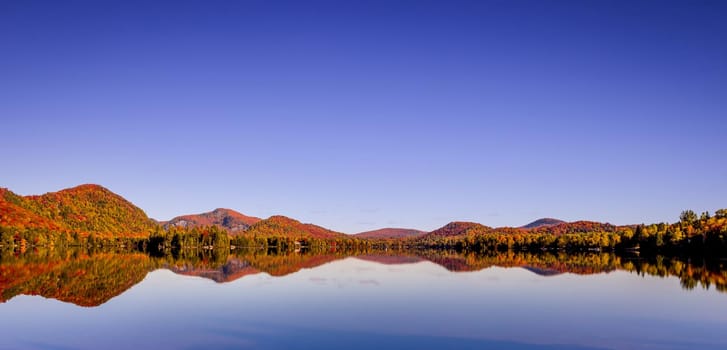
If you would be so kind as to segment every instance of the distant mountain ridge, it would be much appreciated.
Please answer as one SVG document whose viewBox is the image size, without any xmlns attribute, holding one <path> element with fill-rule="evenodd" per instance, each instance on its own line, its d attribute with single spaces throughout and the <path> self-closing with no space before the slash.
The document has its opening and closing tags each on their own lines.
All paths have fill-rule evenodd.
<svg viewBox="0 0 727 350">
<path fill-rule="evenodd" d="M 179 216 L 165 222 L 159 222 L 165 229 L 172 226 L 190 228 L 204 226 L 210 226 L 214 225 L 223 228 L 233 235 L 238 234 L 246 230 L 252 225 L 260 221 L 260 218 L 245 215 L 230 209 L 218 208 L 213 211 L 199 214 L 191 214 Z"/>
<path fill-rule="evenodd" d="M 149 218 L 144 211 L 122 197 L 99 185 L 87 184 L 41 195 L 20 196 L 7 189 L 0 188 L 0 233 L 4 230 L 11 232 L 25 232 L 32 230 L 63 232 L 85 235 L 96 234 L 108 238 L 131 238 L 148 236 L 150 232 L 163 228 L 177 227 L 192 228 L 203 226 L 217 226 L 224 229 L 232 236 L 244 234 L 252 236 L 282 236 L 333 239 L 348 237 L 364 239 L 394 239 L 411 238 L 424 240 L 475 234 L 512 234 L 533 233 L 558 235 L 571 233 L 614 232 L 620 227 L 611 224 L 589 221 L 566 222 L 551 218 L 542 218 L 521 227 L 504 227 L 494 228 L 474 222 L 454 221 L 430 232 L 405 228 L 386 228 L 349 235 L 312 224 L 305 223 L 283 216 L 275 216 L 265 219 L 245 215 L 231 209 L 219 208 L 206 213 L 179 216 L 168 221 L 157 222 Z"/>
<path fill-rule="evenodd" d="M 522 228 L 529 229 L 543 227 L 547 227 L 554 226 L 560 224 L 566 223 L 566 222 L 558 219 L 550 218 L 541 218 L 521 227 Z"/>
<path fill-rule="evenodd" d="M 428 233 L 426 231 L 416 230 L 417 229 L 397 228 L 383 228 L 380 229 L 353 234 L 354 237 L 363 238 L 378 238 L 382 239 L 387 238 L 405 238 L 416 237 L 421 236 Z"/>
</svg>

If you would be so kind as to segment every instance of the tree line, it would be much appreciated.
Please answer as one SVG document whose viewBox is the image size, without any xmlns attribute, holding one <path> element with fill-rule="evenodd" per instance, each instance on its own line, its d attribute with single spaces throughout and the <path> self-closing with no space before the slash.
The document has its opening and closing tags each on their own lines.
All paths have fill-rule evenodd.
<svg viewBox="0 0 727 350">
<path fill-rule="evenodd" d="M 465 235 L 441 237 L 426 236 L 413 242 L 416 246 L 443 249 L 448 248 L 464 251 L 473 251 L 478 252 L 516 250 L 530 251 L 539 250 L 586 251 L 592 250 L 605 251 L 638 251 L 643 253 L 686 254 L 727 254 L 727 209 L 721 209 L 710 215 L 707 211 L 698 216 L 691 210 L 683 211 L 678 222 L 672 224 L 664 223 L 615 227 L 610 231 L 580 232 L 557 234 L 508 229 L 506 234 L 495 229 L 484 232 L 471 232 Z"/>
<path fill-rule="evenodd" d="M 131 236 L 121 237 L 105 234 L 50 229 L 38 227 L 23 228 L 0 226 L 0 248 L 5 249 L 24 249 L 43 246 L 68 247 L 78 246 L 87 247 L 132 247 L 141 251 L 160 251 L 186 249 L 227 250 L 244 247 L 273 248 L 282 250 L 369 249 L 452 249 L 464 252 L 515 251 L 535 251 L 542 250 L 565 251 L 638 251 L 642 253 L 675 255 L 686 254 L 727 255 L 727 209 L 720 209 L 712 215 L 707 212 L 698 215 L 690 210 L 683 211 L 677 222 L 671 224 L 665 223 L 624 226 L 600 225 L 604 230 L 577 232 L 572 227 L 546 230 L 538 229 L 530 230 L 509 228 L 468 231 L 465 235 L 441 236 L 426 235 L 422 237 L 401 239 L 365 239 L 343 235 L 325 238 L 302 235 L 276 235 L 245 232 L 231 236 L 225 229 L 215 226 L 208 226 L 189 228 L 171 226 L 167 230 L 156 224 L 146 236 Z"/>
</svg>

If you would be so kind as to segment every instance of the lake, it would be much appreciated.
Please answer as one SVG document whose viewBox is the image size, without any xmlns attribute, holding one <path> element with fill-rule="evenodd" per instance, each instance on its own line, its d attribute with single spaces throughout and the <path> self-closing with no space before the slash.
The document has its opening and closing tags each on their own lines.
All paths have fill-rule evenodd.
<svg viewBox="0 0 727 350">
<path fill-rule="evenodd" d="M 136 252 L 42 252 L 4 253 L 0 258 L 0 349 L 450 349 L 727 349 L 727 271 L 724 260 L 694 261 L 594 253 L 575 255 L 555 254 L 503 253 L 484 255 L 432 251 L 347 253 L 343 252 L 308 253 L 255 251 L 212 254 L 193 254 L 155 257 Z"/>
</svg>

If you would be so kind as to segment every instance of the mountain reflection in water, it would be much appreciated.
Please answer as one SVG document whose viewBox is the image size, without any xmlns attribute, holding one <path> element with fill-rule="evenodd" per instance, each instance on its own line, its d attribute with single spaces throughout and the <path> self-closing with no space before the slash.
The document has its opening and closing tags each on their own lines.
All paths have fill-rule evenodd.
<svg viewBox="0 0 727 350">
<path fill-rule="evenodd" d="M 412 264 L 428 261 L 443 267 L 452 273 L 483 270 L 491 267 L 522 268 L 540 276 L 551 276 L 567 273 L 579 275 L 600 274 L 620 270 L 645 276 L 678 277 L 683 289 L 693 289 L 700 286 L 706 289 L 714 288 L 721 293 L 727 291 L 727 267 L 724 260 L 667 258 L 662 256 L 643 258 L 605 253 L 561 254 L 548 253 L 504 252 L 490 254 L 460 253 L 449 251 L 432 250 L 349 252 L 282 252 L 242 249 L 231 252 L 203 251 L 154 256 L 136 252 L 68 250 L 38 250 L 21 253 L 4 251 L 0 257 L 0 301 L 5 302 L 18 295 L 37 295 L 87 307 L 98 306 L 119 295 L 142 281 L 150 271 L 165 269 L 176 274 L 204 278 L 220 283 L 227 283 L 252 275 L 263 273 L 276 277 L 293 274 L 302 269 L 313 269 L 330 262 L 351 257 L 362 260 L 388 265 Z"/>
</svg>

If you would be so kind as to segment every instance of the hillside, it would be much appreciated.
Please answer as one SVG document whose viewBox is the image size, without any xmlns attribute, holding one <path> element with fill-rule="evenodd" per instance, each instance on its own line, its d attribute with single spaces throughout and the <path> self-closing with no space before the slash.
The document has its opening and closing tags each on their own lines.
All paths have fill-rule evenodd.
<svg viewBox="0 0 727 350">
<path fill-rule="evenodd" d="M 521 228 L 528 229 L 553 226 L 564 223 L 566 222 L 558 219 L 550 218 L 541 218 L 521 227 Z"/>
<path fill-rule="evenodd" d="M 83 185 L 75 187 L 41 195 L 19 196 L 6 189 L 0 190 L 0 227 L 11 230 L 24 231 L 30 229 L 54 230 L 78 233 L 95 233 L 123 237 L 138 237 L 147 235 L 156 225 L 142 210 L 120 196 L 99 185 Z"/>
<path fill-rule="evenodd" d="M 560 235 L 570 233 L 582 233 L 605 232 L 615 232 L 618 227 L 608 223 L 603 223 L 591 221 L 576 221 L 574 222 L 565 222 L 554 225 L 538 227 L 530 230 L 530 232 L 539 233 L 547 233 L 556 235 Z"/>
<path fill-rule="evenodd" d="M 404 238 L 417 237 L 425 234 L 428 232 L 413 229 L 399 228 L 383 228 L 376 230 L 368 231 L 355 234 L 352 236 L 359 238 L 376 239 L 399 238 Z"/>
<path fill-rule="evenodd" d="M 217 226 L 225 229 L 232 235 L 239 234 L 247 229 L 252 225 L 260 221 L 260 218 L 248 216 L 230 209 L 218 208 L 213 211 L 205 213 L 185 215 L 176 217 L 166 222 L 160 222 L 165 229 L 172 226 L 190 228 L 204 226 Z"/>
<path fill-rule="evenodd" d="M 18 195 L 4 188 L 0 188 L 0 228 L 12 229 L 21 231 L 29 229 L 38 229 L 59 230 L 63 229 L 57 223 L 53 222 L 50 218 L 42 216 L 33 211 L 34 204 L 26 198 Z"/>
<path fill-rule="evenodd" d="M 492 229 L 489 227 L 478 223 L 470 222 L 451 222 L 446 225 L 423 236 L 424 237 L 439 237 L 456 236 L 469 233 L 471 232 L 476 233 L 484 233 L 489 231 Z"/>
<path fill-rule="evenodd" d="M 346 238 L 345 234 L 326 229 L 322 227 L 311 224 L 302 223 L 296 220 L 283 216 L 273 216 L 269 218 L 258 222 L 249 227 L 245 234 L 247 236 L 276 236 L 308 238 Z"/>
</svg>

